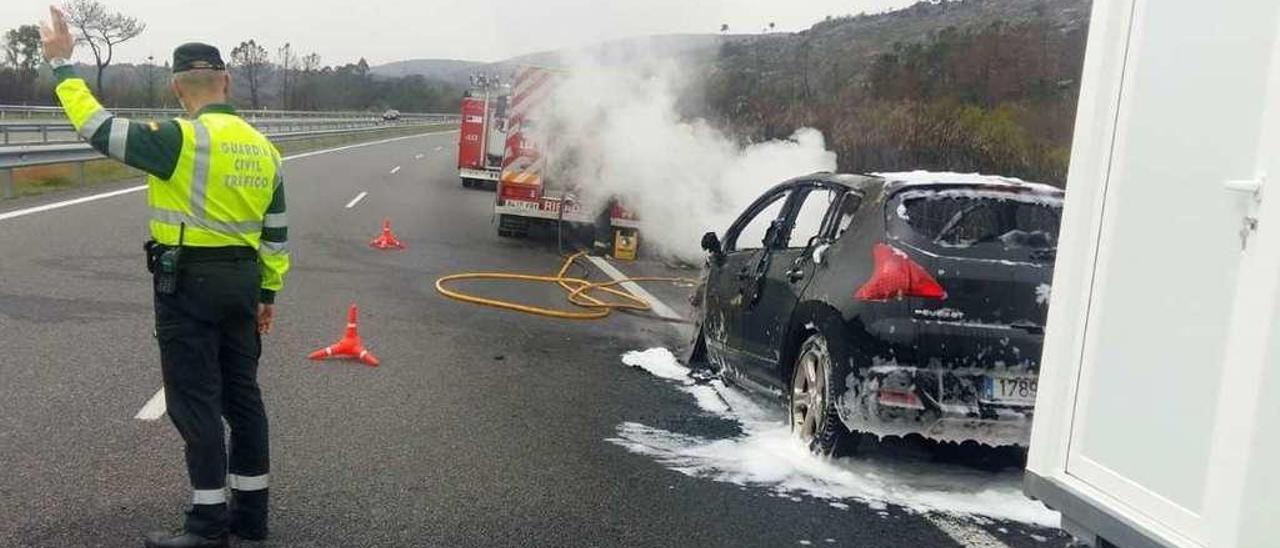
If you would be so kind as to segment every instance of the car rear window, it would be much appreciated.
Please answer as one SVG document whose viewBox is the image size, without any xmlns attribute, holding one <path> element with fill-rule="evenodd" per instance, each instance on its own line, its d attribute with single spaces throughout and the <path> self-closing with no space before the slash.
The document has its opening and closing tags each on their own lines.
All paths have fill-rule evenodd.
<svg viewBox="0 0 1280 548">
<path fill-rule="evenodd" d="M 1052 259 L 1056 249 L 1061 213 L 1061 197 L 1046 194 L 982 189 L 920 189 L 898 192 L 886 204 L 887 227 L 891 237 L 904 240 L 920 248 L 944 255 L 997 259 L 1044 261 Z"/>
</svg>

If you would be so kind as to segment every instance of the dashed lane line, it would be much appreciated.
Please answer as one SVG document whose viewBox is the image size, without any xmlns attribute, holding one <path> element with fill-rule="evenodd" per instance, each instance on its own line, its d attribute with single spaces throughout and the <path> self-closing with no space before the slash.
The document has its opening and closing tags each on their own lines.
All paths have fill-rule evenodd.
<svg viewBox="0 0 1280 548">
<path fill-rule="evenodd" d="M 138 412 L 134 418 L 138 420 L 152 421 L 157 419 L 164 415 L 166 411 L 166 402 L 163 387 L 161 387 L 147 402 Z"/>
<path fill-rule="evenodd" d="M 401 166 L 397 165 L 397 166 L 390 170 L 390 174 L 394 175 L 395 174 L 401 170 Z"/>
<path fill-rule="evenodd" d="M 351 201 L 346 204 L 345 208 L 350 209 L 357 205 L 361 201 L 367 196 L 368 192 L 366 191 L 362 191 L 354 197 Z"/>
</svg>

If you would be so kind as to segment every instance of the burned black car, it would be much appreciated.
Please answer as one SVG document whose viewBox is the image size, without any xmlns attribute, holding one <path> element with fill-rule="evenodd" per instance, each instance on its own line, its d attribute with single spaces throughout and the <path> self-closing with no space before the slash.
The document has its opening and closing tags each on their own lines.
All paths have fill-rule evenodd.
<svg viewBox="0 0 1280 548">
<path fill-rule="evenodd" d="M 703 238 L 708 255 L 705 284 L 697 298 L 701 322 L 689 361 L 708 366 L 736 384 L 776 395 L 787 402 L 794 431 L 816 451 L 829 454 L 851 431 L 879 436 L 916 434 L 932 440 L 1022 446 L 1028 444 L 1063 194 L 1058 188 L 1008 178 L 946 173 L 911 172 L 876 176 L 817 174 L 781 183 L 759 198 L 719 237 L 713 232 Z"/>
</svg>

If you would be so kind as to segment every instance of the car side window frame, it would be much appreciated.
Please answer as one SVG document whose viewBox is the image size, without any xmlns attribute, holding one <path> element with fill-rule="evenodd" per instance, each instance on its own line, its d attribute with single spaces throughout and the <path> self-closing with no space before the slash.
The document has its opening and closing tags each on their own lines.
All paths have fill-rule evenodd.
<svg viewBox="0 0 1280 548">
<path fill-rule="evenodd" d="M 799 193 L 793 198 L 787 224 L 787 245 L 782 247 L 788 249 L 806 249 L 812 246 L 814 242 L 823 241 L 830 242 L 833 238 L 834 220 L 840 205 L 849 194 L 856 191 L 837 185 L 825 184 L 821 182 L 808 182 L 803 189 L 803 194 Z M 827 205 L 817 233 L 801 245 L 793 245 L 794 231 L 798 217 L 808 199 L 815 191 L 830 190 L 835 196 Z"/>
<path fill-rule="evenodd" d="M 726 254 L 742 251 L 757 251 L 765 247 L 744 250 L 738 248 L 738 239 L 743 229 L 767 209 L 782 200 L 782 208 L 774 219 L 769 220 L 770 224 L 780 221 L 786 222 L 790 214 L 790 206 L 794 196 L 794 186 L 785 186 L 787 187 L 776 188 L 757 199 L 744 213 L 739 216 L 726 232 L 723 247 Z"/>
<path fill-rule="evenodd" d="M 847 232 L 854 227 L 863 208 L 866 204 L 866 193 L 857 189 L 850 189 L 839 198 L 839 204 L 832 208 L 828 235 L 829 241 L 836 241 L 845 234 L 840 231 L 840 225 L 845 201 L 852 198 L 858 200 L 857 206 L 850 212 L 850 226 L 844 230 Z"/>
</svg>

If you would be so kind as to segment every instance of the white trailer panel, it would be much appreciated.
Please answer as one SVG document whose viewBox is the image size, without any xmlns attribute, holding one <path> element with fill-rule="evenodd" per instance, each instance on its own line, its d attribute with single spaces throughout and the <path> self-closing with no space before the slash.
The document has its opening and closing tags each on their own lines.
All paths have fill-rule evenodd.
<svg viewBox="0 0 1280 548">
<path fill-rule="evenodd" d="M 1276 462 L 1279 345 L 1276 292 L 1280 274 L 1280 197 L 1258 201 L 1251 191 L 1255 182 L 1265 188 L 1265 173 L 1280 174 L 1280 1 L 1236 0 L 1209 3 L 1189 0 L 1097 0 L 1094 4 L 1028 469 L 1027 492 L 1064 511 L 1064 525 L 1087 537 L 1099 535 L 1120 546 L 1280 546 L 1280 528 L 1260 516 L 1280 516 L 1280 506 L 1253 492 L 1278 480 L 1262 456 Z"/>
</svg>

